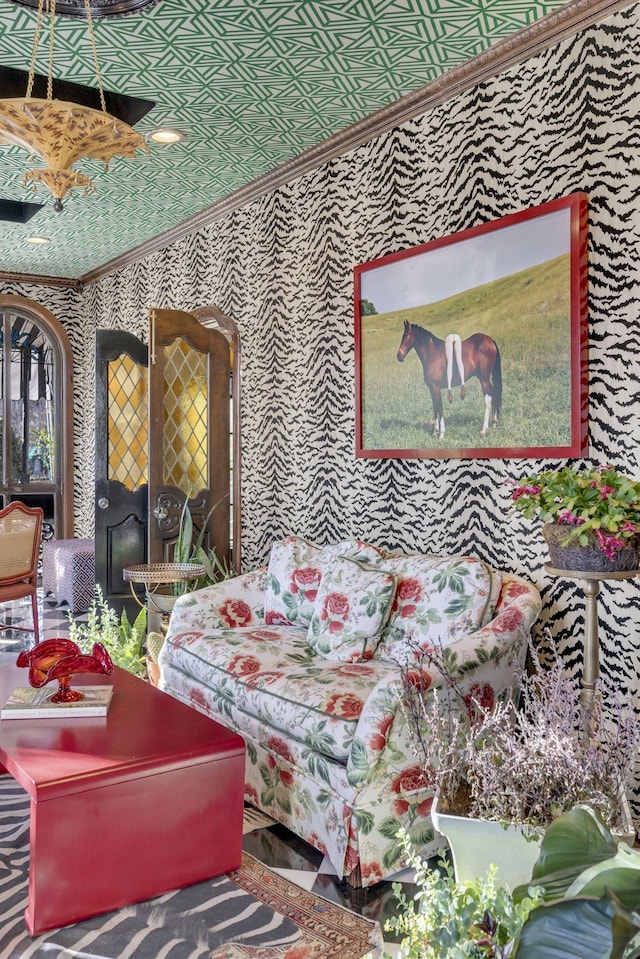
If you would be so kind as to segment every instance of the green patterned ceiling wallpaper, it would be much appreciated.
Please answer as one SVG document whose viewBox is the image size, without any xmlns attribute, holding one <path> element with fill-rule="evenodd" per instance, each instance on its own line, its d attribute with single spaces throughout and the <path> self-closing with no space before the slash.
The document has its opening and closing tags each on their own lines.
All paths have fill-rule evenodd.
<svg viewBox="0 0 640 959">
<path fill-rule="evenodd" d="M 94 179 L 98 191 L 87 198 L 78 192 L 66 200 L 64 213 L 53 213 L 50 197 L 41 187 L 37 195 L 20 184 L 28 155 L 14 146 L 0 145 L 0 199 L 33 200 L 46 204 L 27 224 L 0 223 L 0 269 L 53 276 L 80 277 L 182 221 L 304 151 L 563 5 L 564 0 L 160 0 L 142 13 L 101 20 L 94 24 L 104 88 L 156 101 L 157 105 L 135 128 L 143 134 L 157 126 L 174 126 L 187 135 L 177 146 L 151 146 L 150 155 L 113 159 L 109 173 L 93 160 L 76 165 Z M 96 83 L 86 21 L 60 16 L 56 22 L 54 76 L 92 86 Z M 35 11 L 0 0 L 0 65 L 27 70 L 35 24 Z M 33 233 L 50 239 L 49 245 L 35 247 L 25 241 Z M 47 73 L 46 47 L 42 42 L 36 70 Z"/>
</svg>

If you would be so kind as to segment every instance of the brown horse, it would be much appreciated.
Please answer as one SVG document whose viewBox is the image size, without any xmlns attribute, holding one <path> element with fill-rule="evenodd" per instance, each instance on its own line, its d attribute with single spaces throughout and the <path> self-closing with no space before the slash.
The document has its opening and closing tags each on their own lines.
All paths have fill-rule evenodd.
<svg viewBox="0 0 640 959">
<path fill-rule="evenodd" d="M 398 361 L 402 362 L 411 349 L 415 349 L 422 363 L 425 384 L 430 389 L 435 419 L 433 434 L 444 437 L 445 430 L 442 397 L 442 389 L 447 387 L 447 363 L 444 340 L 440 339 L 426 329 L 405 320 L 403 336 L 397 354 Z M 502 381 L 500 352 L 495 340 L 486 334 L 476 333 L 462 341 L 462 358 L 465 380 L 475 376 L 480 380 L 485 402 L 484 420 L 481 435 L 486 435 L 491 417 L 493 425 L 497 425 L 502 401 Z M 460 375 L 454 364 L 452 386 L 461 385 Z"/>
</svg>

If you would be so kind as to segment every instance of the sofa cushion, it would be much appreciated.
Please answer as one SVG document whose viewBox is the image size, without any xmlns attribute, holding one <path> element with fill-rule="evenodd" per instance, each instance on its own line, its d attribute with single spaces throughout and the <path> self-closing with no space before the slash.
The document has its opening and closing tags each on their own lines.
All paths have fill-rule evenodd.
<svg viewBox="0 0 640 959">
<path fill-rule="evenodd" d="M 500 592 L 502 577 L 483 562 L 473 557 L 428 558 L 416 556 L 385 558 L 379 567 L 397 576 L 398 584 L 389 619 L 385 628 L 382 641 L 377 647 L 374 656 L 382 661 L 403 662 L 421 647 L 447 646 L 487 624 L 493 616 Z"/>
<path fill-rule="evenodd" d="M 396 579 L 394 575 L 378 568 L 344 557 L 339 557 L 324 572 L 316 598 L 308 632 L 308 643 L 317 655 L 333 660 L 356 662 L 371 658 L 388 617 L 396 590 Z"/>
<path fill-rule="evenodd" d="M 383 663 L 344 663 L 318 659 L 308 645 L 306 630 L 289 627 L 250 627 L 209 632 L 191 631 L 169 636 L 171 667 L 199 682 L 202 704 L 210 701 L 222 715 L 244 713 L 271 728 L 342 764 L 347 762 L 358 721 L 369 697 L 382 679 L 387 677 L 391 667 Z"/>
<path fill-rule="evenodd" d="M 294 536 L 273 544 L 270 555 L 264 601 L 264 616 L 267 625 L 286 625 L 309 626 L 323 573 L 340 555 L 366 561 L 377 562 L 380 557 L 378 550 L 358 540 L 349 540 L 323 547 L 318 546 Z"/>
</svg>

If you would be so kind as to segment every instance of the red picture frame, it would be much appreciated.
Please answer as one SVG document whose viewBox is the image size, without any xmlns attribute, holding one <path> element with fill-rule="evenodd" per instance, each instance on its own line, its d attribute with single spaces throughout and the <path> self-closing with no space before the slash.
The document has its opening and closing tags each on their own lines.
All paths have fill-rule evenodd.
<svg viewBox="0 0 640 959">
<path fill-rule="evenodd" d="M 587 196 L 577 193 L 354 267 L 356 418 L 356 456 L 372 458 L 572 458 L 587 453 Z"/>
</svg>

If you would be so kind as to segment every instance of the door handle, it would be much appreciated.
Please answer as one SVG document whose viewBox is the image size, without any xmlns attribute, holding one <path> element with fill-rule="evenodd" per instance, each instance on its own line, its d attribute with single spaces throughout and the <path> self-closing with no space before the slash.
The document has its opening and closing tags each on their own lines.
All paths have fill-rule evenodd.
<svg viewBox="0 0 640 959">
<path fill-rule="evenodd" d="M 109 498 L 104 497 L 98 498 L 97 504 L 99 508 L 104 510 L 109 508 L 110 504 Z"/>
</svg>

